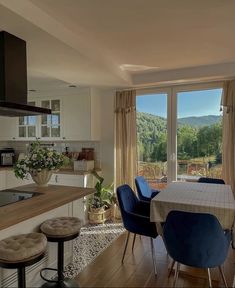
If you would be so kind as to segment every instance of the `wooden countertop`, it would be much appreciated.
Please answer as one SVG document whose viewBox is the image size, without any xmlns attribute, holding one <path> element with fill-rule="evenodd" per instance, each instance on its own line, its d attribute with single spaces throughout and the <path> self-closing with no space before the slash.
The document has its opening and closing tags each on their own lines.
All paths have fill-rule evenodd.
<svg viewBox="0 0 235 288">
<path fill-rule="evenodd" d="M 73 201 L 84 197 L 95 192 L 95 188 L 86 188 L 66 186 L 50 185 L 47 187 L 39 187 L 34 184 L 27 185 L 14 188 L 12 189 L 20 191 L 36 192 L 43 193 L 40 195 L 38 195 L 31 198 L 7 205 L 0 207 L 0 230 L 2 230 L 16 224 L 61 206 Z"/>
<path fill-rule="evenodd" d="M 58 171 L 53 172 L 53 174 L 59 174 L 76 175 L 86 175 L 91 174 L 92 171 L 91 170 L 89 171 L 81 170 L 65 169 L 61 169 Z M 13 171 L 13 168 L 11 167 L 0 167 L 0 171 Z M 94 169 L 98 172 L 99 172 L 102 170 L 99 168 Z"/>
</svg>

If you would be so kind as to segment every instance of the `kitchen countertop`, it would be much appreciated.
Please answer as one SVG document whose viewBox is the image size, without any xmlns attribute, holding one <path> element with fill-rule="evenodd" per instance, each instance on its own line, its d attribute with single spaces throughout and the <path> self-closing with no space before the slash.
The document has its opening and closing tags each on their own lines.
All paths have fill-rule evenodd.
<svg viewBox="0 0 235 288">
<path fill-rule="evenodd" d="M 91 174 L 92 171 L 90 171 L 76 170 L 76 171 L 72 169 L 61 169 L 58 171 L 52 172 L 55 174 L 60 174 L 77 175 L 86 175 Z M 0 167 L 0 171 L 12 171 L 13 169 L 13 167 Z M 96 168 L 98 169 L 96 169 L 94 170 L 98 172 L 102 170 L 100 168 Z"/>
<path fill-rule="evenodd" d="M 84 175 L 91 174 L 92 171 L 75 170 L 72 169 L 61 169 L 57 172 L 54 173 L 57 174 L 63 174 L 78 175 Z M 97 172 L 101 171 L 102 170 L 98 168 L 94 170 L 96 171 Z"/>
<path fill-rule="evenodd" d="M 0 207 L 0 230 L 2 230 L 16 224 L 49 211 L 73 201 L 84 197 L 95 192 L 95 188 L 86 188 L 66 186 L 50 185 L 47 187 L 39 187 L 35 184 L 31 184 L 13 188 L 18 191 L 39 192 L 43 194 L 36 196 L 29 199 L 21 201 L 4 206 Z"/>
</svg>

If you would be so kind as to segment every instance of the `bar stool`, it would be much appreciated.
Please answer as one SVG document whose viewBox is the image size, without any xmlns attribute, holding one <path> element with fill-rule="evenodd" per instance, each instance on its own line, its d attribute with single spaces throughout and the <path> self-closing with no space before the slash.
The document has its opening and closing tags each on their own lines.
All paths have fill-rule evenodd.
<svg viewBox="0 0 235 288">
<path fill-rule="evenodd" d="M 46 235 L 48 242 L 58 242 L 57 257 L 57 269 L 51 268 L 43 268 L 40 273 L 42 279 L 48 282 L 42 285 L 43 288 L 50 287 L 79 287 L 78 283 L 71 279 L 65 278 L 63 274 L 64 264 L 64 242 L 75 239 L 79 234 L 82 224 L 81 220 L 75 217 L 60 217 L 56 218 L 50 219 L 42 223 L 40 228 L 42 232 Z M 46 278 L 42 275 L 44 271 L 48 271 L 46 270 L 53 271 L 57 271 L 57 280 L 50 280 Z"/>
<path fill-rule="evenodd" d="M 32 265 L 37 262 L 41 260 L 44 256 L 47 244 L 47 240 L 45 236 L 41 233 L 31 233 L 27 234 L 23 234 L 9 237 L 0 241 L 0 267 L 11 269 L 18 269 L 18 288 L 25 288 L 26 286 L 25 271 L 25 267 Z"/>
</svg>

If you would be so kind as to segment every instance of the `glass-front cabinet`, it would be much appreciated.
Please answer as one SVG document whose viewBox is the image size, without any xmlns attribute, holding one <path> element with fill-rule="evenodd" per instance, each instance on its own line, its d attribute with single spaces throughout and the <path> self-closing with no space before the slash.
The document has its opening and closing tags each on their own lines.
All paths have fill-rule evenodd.
<svg viewBox="0 0 235 288">
<path fill-rule="evenodd" d="M 52 110 L 52 114 L 50 115 L 42 115 L 41 117 L 41 121 L 40 130 L 41 138 L 59 138 L 61 135 L 60 123 L 61 113 L 60 100 L 58 99 L 54 99 L 56 100 L 45 100 L 41 101 L 41 107 L 46 108 L 48 108 Z"/>
<path fill-rule="evenodd" d="M 36 139 L 34 138 L 41 139 L 59 139 L 61 136 L 61 99 L 48 99 L 42 100 L 32 101 L 27 104 L 34 106 L 39 106 L 44 108 L 48 108 L 52 110 L 52 114 L 50 115 L 27 116 L 23 116 L 19 117 L 18 122 L 18 135 L 17 135 L 19 139 Z"/>
<path fill-rule="evenodd" d="M 35 138 L 37 134 L 36 132 L 37 128 L 37 116 L 20 116 L 18 122 L 18 137 L 21 138 Z M 27 103 L 32 106 L 36 106 L 36 102 L 34 101 L 30 102 Z"/>
</svg>

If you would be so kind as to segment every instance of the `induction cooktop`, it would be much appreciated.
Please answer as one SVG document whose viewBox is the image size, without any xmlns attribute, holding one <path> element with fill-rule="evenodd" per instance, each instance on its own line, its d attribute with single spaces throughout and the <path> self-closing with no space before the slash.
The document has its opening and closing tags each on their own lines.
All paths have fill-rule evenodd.
<svg viewBox="0 0 235 288">
<path fill-rule="evenodd" d="M 42 194 L 42 193 L 35 192 L 21 191 L 16 190 L 12 189 L 8 189 L 0 191 L 0 207 L 13 203 L 24 200 L 29 199 L 35 196 Z"/>
</svg>

